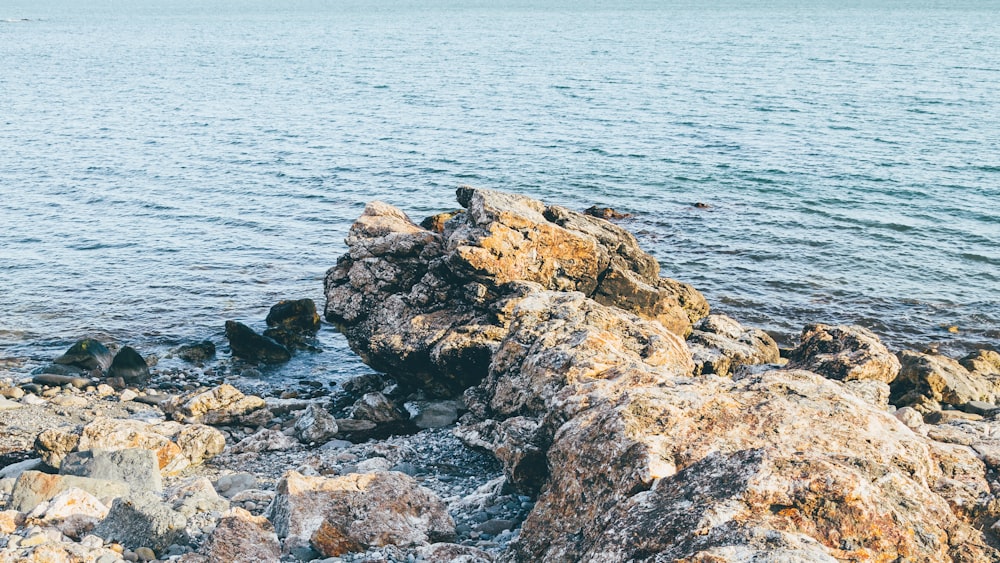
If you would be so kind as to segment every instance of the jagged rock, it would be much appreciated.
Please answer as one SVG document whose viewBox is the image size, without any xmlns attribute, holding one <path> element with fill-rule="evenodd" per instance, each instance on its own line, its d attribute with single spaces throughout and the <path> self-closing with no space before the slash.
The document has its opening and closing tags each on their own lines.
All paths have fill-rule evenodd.
<svg viewBox="0 0 1000 563">
<path fill-rule="evenodd" d="M 408 419 L 408 415 L 400 409 L 382 393 L 376 392 L 366 394 L 355 403 L 351 411 L 351 417 L 358 420 L 367 420 L 379 424 L 398 424 Z"/>
<path fill-rule="evenodd" d="M 117 498 L 112 504 L 107 517 L 93 530 L 94 534 L 108 541 L 118 542 L 127 548 L 133 550 L 143 547 L 147 547 L 159 553 L 172 544 L 186 536 L 185 529 L 187 519 L 164 503 L 154 493 L 144 492 L 132 495 L 126 498 Z"/>
<path fill-rule="evenodd" d="M 145 385 L 150 378 L 149 368 L 145 359 L 132 347 L 125 346 L 116 354 L 108 370 L 107 375 L 110 378 L 121 377 L 127 385 Z"/>
<path fill-rule="evenodd" d="M 108 514 L 109 508 L 95 496 L 81 489 L 73 487 L 65 490 L 56 495 L 49 501 L 40 503 L 26 516 L 30 520 L 56 526 L 61 532 L 67 536 L 78 539 L 93 529 Z"/>
<path fill-rule="evenodd" d="M 799 346 L 789 352 L 789 368 L 809 370 L 829 378 L 843 381 L 870 379 L 890 383 L 897 377 L 900 369 L 900 362 L 881 342 L 876 335 L 867 329 L 857 326 L 832 326 L 821 324 L 810 324 L 803 329 Z"/>
<path fill-rule="evenodd" d="M 254 516 L 242 508 L 232 508 L 224 514 L 213 532 L 199 551 L 211 561 L 234 563 L 264 563 L 279 560 L 281 555 L 280 546 L 272 524 L 263 516 Z"/>
<path fill-rule="evenodd" d="M 466 211 L 463 210 L 455 210 L 439 213 L 428 217 L 421 221 L 420 226 L 425 229 L 439 233 L 443 233 L 445 228 L 445 223 L 453 218 L 462 214 Z"/>
<path fill-rule="evenodd" d="M 246 325 L 235 321 L 227 320 L 225 324 L 226 336 L 230 343 L 232 355 L 249 361 L 273 364 L 287 362 L 291 357 L 290 353 L 286 347 L 272 339 L 258 334 Z"/>
<path fill-rule="evenodd" d="M 697 323 L 687 341 L 695 364 L 694 375 L 704 374 L 731 375 L 739 365 L 758 365 L 778 362 L 780 358 L 778 347 L 774 340 L 765 332 L 759 329 L 749 329 L 742 326 L 735 320 L 725 315 L 710 315 Z"/>
<path fill-rule="evenodd" d="M 18 477 L 11 494 L 10 507 L 21 512 L 29 512 L 41 503 L 52 499 L 62 492 L 73 488 L 80 489 L 100 499 L 106 504 L 114 498 L 130 494 L 130 489 L 126 483 L 82 477 L 49 474 L 36 471 L 25 471 Z"/>
<path fill-rule="evenodd" d="M 899 359 L 902 366 L 898 377 L 892 384 L 892 403 L 898 406 L 911 405 L 918 402 L 923 398 L 957 406 L 973 401 L 993 402 L 996 393 L 991 383 L 987 380 L 971 373 L 957 361 L 941 355 L 920 353 L 911 351 L 899 352 Z"/>
<path fill-rule="evenodd" d="M 53 429 L 43 431 L 35 440 L 35 449 L 48 465 L 58 469 L 66 455 L 73 451 L 98 450 L 121 450 L 133 448 L 142 448 L 155 452 L 161 473 L 172 474 L 179 472 L 192 464 L 196 464 L 221 452 L 226 440 L 219 431 L 204 425 L 185 425 L 175 422 L 152 423 L 130 419 L 112 419 L 104 417 L 97 417 L 87 425 L 73 432 Z"/>
<path fill-rule="evenodd" d="M 254 434 L 245 438 L 232 447 L 232 453 L 243 453 L 271 451 L 284 451 L 294 448 L 297 444 L 297 442 L 279 431 L 270 429 L 262 429 Z"/>
<path fill-rule="evenodd" d="M 325 317 L 339 326 L 354 349 L 375 369 L 406 378 L 399 383 L 420 387 L 431 396 L 451 397 L 481 380 L 488 370 L 490 358 L 505 333 L 509 311 L 524 294 L 542 289 L 577 290 L 597 300 L 664 323 L 672 331 L 683 334 L 690 330 L 691 322 L 708 312 L 704 298 L 690 286 L 660 278 L 657 260 L 640 250 L 633 235 L 606 221 L 516 195 L 460 187 L 457 199 L 468 211 L 449 221 L 441 234 L 418 227 L 400 210 L 382 203 L 372 202 L 353 226 L 347 239 L 350 251 L 327 273 Z"/>
<path fill-rule="evenodd" d="M 631 217 L 631 214 L 619 212 L 612 208 L 606 207 L 591 206 L 582 212 L 586 215 L 599 218 L 606 220 L 619 219 L 623 219 Z"/>
<path fill-rule="evenodd" d="M 216 345 L 211 341 L 205 340 L 201 342 L 181 346 L 176 351 L 177 356 L 186 361 L 192 363 L 202 363 L 215 356 L 216 352 Z"/>
<path fill-rule="evenodd" d="M 149 449 L 134 448 L 113 451 L 101 450 L 90 450 L 74 452 L 67 455 L 60 467 L 60 474 L 92 478 L 126 483 L 133 491 L 147 490 L 154 492 L 161 492 L 163 487 L 156 454 Z"/>
<path fill-rule="evenodd" d="M 204 477 L 192 477 L 174 486 L 166 492 L 165 498 L 167 503 L 172 509 L 189 518 L 199 513 L 216 512 L 223 512 L 229 509 L 229 502 L 218 494 L 210 481 Z"/>
<path fill-rule="evenodd" d="M 964 357 L 960 362 L 966 369 L 981 376 L 1000 376 L 1000 353 L 993 350 L 980 349 Z"/>
<path fill-rule="evenodd" d="M 244 424 L 252 418 L 255 422 L 266 423 L 266 420 L 256 418 L 251 413 L 265 408 L 266 404 L 262 398 L 252 395 L 246 395 L 227 383 L 206 391 L 196 391 L 187 395 L 176 397 L 161 405 L 164 412 L 170 414 L 172 419 L 191 424 L 198 423 L 212 425 L 230 425 L 236 423 Z"/>
<path fill-rule="evenodd" d="M 882 381 L 867 379 L 861 379 L 859 380 L 850 380 L 842 382 L 844 389 L 859 398 L 878 408 L 885 409 L 889 409 L 890 386 Z"/>
<path fill-rule="evenodd" d="M 410 546 L 453 539 L 455 525 L 441 500 L 431 491 L 419 485 L 413 478 L 399 472 L 380 472 L 365 474 L 352 474 L 331 478 L 305 476 L 290 470 L 282 478 L 277 487 L 277 494 L 269 509 L 269 518 L 274 524 L 279 538 L 283 539 L 286 552 L 311 542 L 318 551 L 328 557 L 373 546 L 397 545 Z"/>
<path fill-rule="evenodd" d="M 296 421 L 294 426 L 296 434 L 300 441 L 306 444 L 312 443 L 321 444 L 335 438 L 339 430 L 336 421 L 333 416 L 320 405 L 316 404 L 310 404 L 305 411 Z"/>
<path fill-rule="evenodd" d="M 363 442 L 377 434 L 378 425 L 373 422 L 367 420 L 347 419 L 335 419 L 338 426 L 338 432 L 337 437 L 354 442 Z"/>
<path fill-rule="evenodd" d="M 316 349 L 317 345 L 314 337 L 320 327 L 320 317 L 317 312 L 316 305 L 312 299 L 302 299 L 290 301 L 282 301 L 272 307 L 267 315 L 266 322 L 269 328 L 265 330 L 264 335 L 275 340 L 289 349 Z"/>
<path fill-rule="evenodd" d="M 105 345 L 98 341 L 93 339 L 87 338 L 77 342 L 65 353 L 54 360 L 56 364 L 77 366 L 88 371 L 105 370 L 110 366 L 113 358 L 111 353 Z"/>
</svg>

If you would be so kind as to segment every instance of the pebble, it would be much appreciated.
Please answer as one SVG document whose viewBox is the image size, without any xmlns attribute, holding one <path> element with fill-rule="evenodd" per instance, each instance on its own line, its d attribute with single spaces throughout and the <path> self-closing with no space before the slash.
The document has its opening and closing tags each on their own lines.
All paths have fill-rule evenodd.
<svg viewBox="0 0 1000 563">
<path fill-rule="evenodd" d="M 136 548 L 135 553 L 139 560 L 144 561 L 151 561 L 156 559 L 156 555 L 154 551 L 147 547 L 141 547 L 137 549 Z"/>
<path fill-rule="evenodd" d="M 138 397 L 138 394 L 134 391 L 130 389 L 126 389 L 120 394 L 119 398 L 121 402 L 127 402 L 132 401 Z"/>
</svg>

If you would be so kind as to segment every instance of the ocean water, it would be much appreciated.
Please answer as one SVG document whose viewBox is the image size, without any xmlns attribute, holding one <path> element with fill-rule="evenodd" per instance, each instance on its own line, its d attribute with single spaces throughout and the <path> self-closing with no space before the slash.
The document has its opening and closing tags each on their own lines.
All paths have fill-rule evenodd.
<svg viewBox="0 0 1000 563">
<path fill-rule="evenodd" d="M 635 216 L 622 222 L 663 265 L 663 274 L 695 284 L 718 311 L 772 332 L 787 346 L 808 322 L 855 323 L 874 329 L 893 349 L 937 345 L 950 354 L 1000 342 L 1000 1 L 730 2 L 464 1 L 153 0 L 137 1 L 5 0 L 0 12 L 0 357 L 50 358 L 84 335 L 100 335 L 157 355 L 182 342 L 210 338 L 222 345 L 224 319 L 239 319 L 260 329 L 268 307 L 283 298 L 313 297 L 322 307 L 322 277 L 343 251 L 347 228 L 371 199 L 403 207 L 414 219 L 455 207 L 454 190 L 461 183 L 519 192 L 571 207 L 610 206 Z M 365 370 L 332 327 L 321 332 L 325 350 L 272 373 L 279 379 L 290 372 L 335 378 Z"/>
</svg>

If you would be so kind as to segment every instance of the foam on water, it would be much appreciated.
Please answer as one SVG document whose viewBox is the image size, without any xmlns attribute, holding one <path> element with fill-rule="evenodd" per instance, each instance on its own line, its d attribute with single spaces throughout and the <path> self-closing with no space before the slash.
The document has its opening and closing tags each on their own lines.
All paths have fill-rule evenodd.
<svg viewBox="0 0 1000 563">
<path fill-rule="evenodd" d="M 344 250 L 343 237 L 368 200 L 382 199 L 419 217 L 456 206 L 452 192 L 459 183 L 516 191 L 579 209 L 598 203 L 636 214 L 623 224 L 661 261 L 665 273 L 704 290 L 716 310 L 777 333 L 786 344 L 807 321 L 859 323 L 873 328 L 896 349 L 938 342 L 954 353 L 1000 340 L 1000 99 L 995 95 L 1000 73 L 1000 13 L 996 2 L 866 2 L 851 6 L 770 2 L 759 5 L 639 2 L 615 10 L 584 2 L 524 2 L 511 7 L 441 1 L 359 3 L 198 1 L 142 4 L 15 1 L 0 7 L 0 194 L 0 310 L 0 355 L 48 357 L 83 335 L 99 334 L 152 351 L 206 336 L 222 342 L 222 322 L 230 317 L 259 326 L 269 306 L 281 298 L 312 297 L 322 304 L 322 276 Z M 325 373 L 364 370 L 331 328 L 322 335 L 328 351 L 294 368 Z"/>
</svg>

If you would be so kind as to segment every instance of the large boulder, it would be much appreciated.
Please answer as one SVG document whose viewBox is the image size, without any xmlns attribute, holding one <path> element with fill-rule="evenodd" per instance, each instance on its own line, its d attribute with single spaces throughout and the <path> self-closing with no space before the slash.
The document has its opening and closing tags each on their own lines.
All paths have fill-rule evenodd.
<svg viewBox="0 0 1000 563">
<path fill-rule="evenodd" d="M 115 499 L 105 519 L 92 532 L 105 540 L 117 542 L 130 549 L 134 550 L 145 546 L 159 553 L 177 541 L 182 541 L 186 536 L 187 518 L 164 503 L 154 493 L 145 492 Z"/>
<path fill-rule="evenodd" d="M 908 406 L 928 400 L 959 406 L 972 401 L 982 401 L 994 404 L 997 394 L 995 388 L 989 380 L 970 372 L 956 360 L 942 355 L 921 353 L 912 351 L 903 351 L 899 353 L 901 367 L 898 378 L 891 385 L 892 393 L 891 402 L 898 406 Z"/>
<path fill-rule="evenodd" d="M 281 555 L 279 543 L 272 524 L 263 516 L 254 516 L 242 508 L 232 508 L 224 514 L 213 532 L 199 551 L 211 561 L 234 563 L 262 563 L 279 560 Z"/>
<path fill-rule="evenodd" d="M 102 371 L 110 367 L 113 359 L 111 352 L 104 344 L 94 339 L 86 338 L 75 343 L 65 353 L 54 360 L 55 364 L 74 366 L 90 371 Z"/>
<path fill-rule="evenodd" d="M 695 324 L 694 329 L 687 341 L 695 363 L 695 374 L 715 374 L 721 376 L 732 375 L 740 365 L 754 365 L 776 363 L 780 358 L 779 350 L 773 338 L 762 330 L 744 327 L 728 316 L 715 314 L 707 317 Z"/>
<path fill-rule="evenodd" d="M 237 321 L 227 320 L 225 324 L 225 334 L 230 343 L 232 355 L 248 361 L 261 363 L 272 364 L 284 363 L 290 360 L 291 356 L 288 348 L 271 338 L 258 334 L 252 329 L 246 325 Z"/>
<path fill-rule="evenodd" d="M 111 451 L 98 449 L 69 453 L 60 465 L 60 474 L 92 478 L 125 483 L 134 491 L 146 490 L 159 493 L 163 488 L 156 454 L 151 450 L 140 448 L 133 448 Z"/>
<path fill-rule="evenodd" d="M 900 369 L 900 362 L 881 342 L 877 336 L 869 330 L 859 326 L 833 326 L 821 324 L 810 324 L 803 329 L 799 346 L 789 352 L 789 368 L 806 369 L 832 379 L 843 381 L 862 380 L 874 380 L 890 384 L 897 376 Z"/>
<path fill-rule="evenodd" d="M 305 476 L 290 470 L 282 477 L 268 515 L 284 545 L 285 552 L 310 544 L 327 557 L 337 556 L 349 551 L 362 551 L 368 547 L 389 545 L 410 546 L 450 540 L 455 536 L 455 525 L 444 504 L 433 492 L 419 485 L 413 478 L 399 472 L 378 472 L 329 478 Z"/>
<path fill-rule="evenodd" d="M 356 352 L 369 364 L 433 395 L 453 396 L 485 377 L 491 356 L 504 335 L 510 307 L 528 291 L 539 289 L 578 291 L 595 300 L 661 323 L 670 331 L 683 335 L 690 331 L 692 321 L 707 315 L 708 306 L 701 294 L 686 284 L 659 277 L 659 263 L 640 249 L 633 235 L 606 221 L 521 196 L 488 190 L 459 188 L 458 201 L 467 211 L 449 220 L 440 234 L 415 225 L 402 211 L 380 202 L 370 203 L 347 236 L 349 251 L 326 276 L 326 318 L 339 326 Z"/>
<path fill-rule="evenodd" d="M 127 385 L 145 385 L 148 381 L 150 377 L 149 367 L 145 359 L 133 348 L 129 346 L 125 346 L 116 354 L 107 372 L 107 377 L 112 378 L 121 378 Z"/>
<path fill-rule="evenodd" d="M 175 420 L 191 424 L 226 425 L 245 422 L 251 418 L 255 422 L 267 422 L 267 419 L 258 419 L 261 414 L 270 419 L 269 413 L 254 414 L 267 406 L 262 398 L 252 395 L 245 395 L 230 384 L 224 384 L 211 389 L 196 391 L 186 395 L 175 397 L 160 405 L 164 412 L 169 414 Z"/>
</svg>

